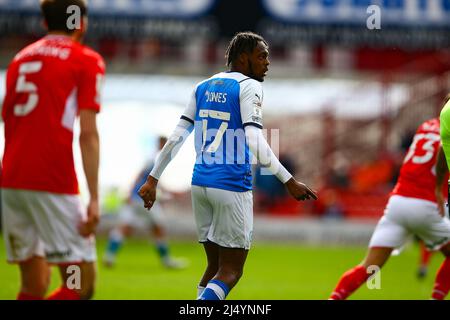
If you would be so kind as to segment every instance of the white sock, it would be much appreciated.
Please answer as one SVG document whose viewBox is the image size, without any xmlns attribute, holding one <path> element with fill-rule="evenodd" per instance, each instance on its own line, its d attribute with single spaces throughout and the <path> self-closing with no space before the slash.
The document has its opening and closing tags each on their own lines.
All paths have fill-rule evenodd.
<svg viewBox="0 0 450 320">
<path fill-rule="evenodd" d="M 110 239 L 117 242 L 122 242 L 124 238 L 124 237 L 121 231 L 116 228 L 110 232 Z"/>
<path fill-rule="evenodd" d="M 197 288 L 197 298 L 199 298 L 202 294 L 205 289 L 205 287 L 198 285 Z"/>
</svg>

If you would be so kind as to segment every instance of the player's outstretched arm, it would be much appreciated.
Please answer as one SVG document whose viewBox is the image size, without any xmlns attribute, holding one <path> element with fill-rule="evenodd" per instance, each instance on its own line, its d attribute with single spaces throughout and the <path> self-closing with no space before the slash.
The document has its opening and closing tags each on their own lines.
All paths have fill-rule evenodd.
<svg viewBox="0 0 450 320">
<path fill-rule="evenodd" d="M 149 175 L 147 178 L 146 182 L 141 186 L 138 192 L 140 197 L 143 199 L 144 203 L 144 207 L 149 210 L 150 210 L 154 203 L 156 199 L 156 190 L 158 182 L 158 179 L 154 178 L 153 176 Z"/>
<path fill-rule="evenodd" d="M 86 237 L 94 233 L 99 220 L 100 211 L 99 207 L 98 188 L 99 153 L 99 136 L 96 121 L 96 111 L 88 109 L 82 109 L 80 112 L 80 138 L 79 140 L 81 152 L 84 171 L 86 177 L 90 198 L 87 210 L 87 220 L 79 226 L 79 231 L 81 235 Z"/>
<path fill-rule="evenodd" d="M 187 138 L 194 129 L 194 125 L 190 122 L 184 119 L 181 119 L 173 132 L 170 136 L 156 159 L 155 164 L 151 172 L 146 181 L 139 190 L 139 195 L 142 199 L 144 203 L 144 207 L 149 210 L 151 209 L 156 199 L 156 190 L 159 179 L 165 169 L 170 162 L 176 155 L 184 143 Z"/>
<path fill-rule="evenodd" d="M 442 217 L 445 215 L 444 203 L 445 203 L 444 197 L 442 192 L 443 188 L 443 183 L 444 185 L 446 175 L 448 171 L 448 167 L 445 154 L 442 145 L 441 145 L 438 152 L 436 163 L 436 180 L 435 193 L 439 211 Z"/>
<path fill-rule="evenodd" d="M 298 200 L 318 199 L 316 193 L 305 184 L 297 181 L 284 167 L 279 161 L 268 144 L 262 133 L 262 130 L 254 126 L 246 126 L 245 131 L 247 142 L 250 149 L 257 158 L 260 163 L 264 165 L 268 165 L 269 169 L 285 186 L 291 196 Z"/>
<path fill-rule="evenodd" d="M 293 178 L 292 178 L 286 182 L 285 186 L 292 197 L 293 197 L 297 200 L 308 200 L 312 199 L 317 200 L 318 198 L 317 194 L 305 184 L 297 181 Z"/>
</svg>

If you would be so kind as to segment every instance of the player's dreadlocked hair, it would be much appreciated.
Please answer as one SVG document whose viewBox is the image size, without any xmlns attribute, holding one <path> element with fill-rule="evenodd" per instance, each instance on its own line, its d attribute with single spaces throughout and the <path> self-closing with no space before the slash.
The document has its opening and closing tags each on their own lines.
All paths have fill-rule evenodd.
<svg viewBox="0 0 450 320">
<path fill-rule="evenodd" d="M 68 20 L 72 14 L 69 9 L 67 13 L 69 6 L 77 6 L 80 10 L 81 16 L 83 17 L 87 15 L 87 8 L 85 0 L 41 0 L 41 11 L 46 22 L 49 31 L 63 31 L 71 34 L 74 30 L 69 28 L 67 24 Z"/>
<path fill-rule="evenodd" d="M 262 41 L 267 47 L 268 45 L 265 39 L 261 36 L 252 32 L 248 31 L 246 32 L 242 32 L 238 33 L 232 38 L 226 51 L 225 57 L 227 62 L 227 66 L 229 66 L 238 58 L 241 53 L 250 53 L 254 50 L 258 43 L 258 42 Z"/>
</svg>

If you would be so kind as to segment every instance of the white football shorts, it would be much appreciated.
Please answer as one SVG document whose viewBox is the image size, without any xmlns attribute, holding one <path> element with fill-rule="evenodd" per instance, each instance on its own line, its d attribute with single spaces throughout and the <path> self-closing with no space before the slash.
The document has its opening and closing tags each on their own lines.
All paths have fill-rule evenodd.
<svg viewBox="0 0 450 320">
<path fill-rule="evenodd" d="M 414 234 L 423 240 L 427 248 L 431 250 L 438 250 L 450 241 L 450 222 L 447 217 L 443 217 L 439 214 L 437 204 L 431 201 L 394 195 L 390 197 L 383 216 L 378 223 L 370 241 L 369 247 L 380 247 L 401 248 Z"/>
<path fill-rule="evenodd" d="M 82 237 L 78 232 L 78 225 L 87 218 L 86 209 L 82 207 L 81 198 L 77 195 L 62 195 L 45 192 L 7 189 L 2 189 L 2 224 L 8 262 L 14 263 L 23 262 L 35 256 L 45 257 L 49 263 L 58 264 L 75 264 L 83 262 L 92 262 L 96 260 L 95 238 L 93 235 L 87 238 Z"/>
<path fill-rule="evenodd" d="M 252 191 L 236 192 L 213 188 L 203 187 L 192 185 L 192 204 L 196 223 L 199 242 L 203 243 L 210 241 L 226 248 L 241 248 L 249 250 L 251 246 L 253 227 L 253 196 Z"/>
<path fill-rule="evenodd" d="M 129 225 L 136 228 L 149 228 L 153 225 L 160 225 L 160 226 L 164 224 L 163 213 L 162 209 L 158 202 L 155 202 L 150 211 L 144 208 L 143 202 L 132 201 L 131 203 L 124 205 L 119 214 L 119 223 Z"/>
</svg>

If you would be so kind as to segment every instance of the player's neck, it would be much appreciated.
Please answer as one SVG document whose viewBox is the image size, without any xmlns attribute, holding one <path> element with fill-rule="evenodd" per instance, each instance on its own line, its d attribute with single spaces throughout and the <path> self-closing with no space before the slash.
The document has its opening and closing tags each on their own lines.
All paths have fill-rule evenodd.
<svg viewBox="0 0 450 320">
<path fill-rule="evenodd" d="M 69 33 L 62 31 L 50 31 L 46 34 L 52 36 L 63 36 L 71 39 L 76 42 L 81 43 L 81 40 L 79 36 L 78 37 L 76 33 Z"/>
<path fill-rule="evenodd" d="M 238 72 L 244 75 L 248 76 L 246 71 L 245 68 L 241 67 L 238 65 L 231 65 L 229 71 L 230 72 Z"/>
</svg>

